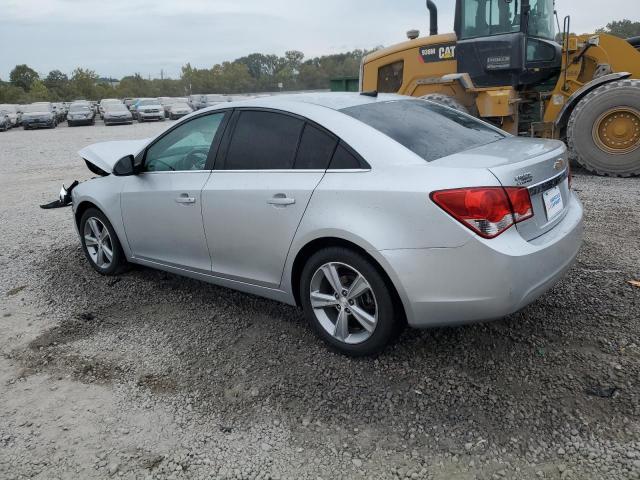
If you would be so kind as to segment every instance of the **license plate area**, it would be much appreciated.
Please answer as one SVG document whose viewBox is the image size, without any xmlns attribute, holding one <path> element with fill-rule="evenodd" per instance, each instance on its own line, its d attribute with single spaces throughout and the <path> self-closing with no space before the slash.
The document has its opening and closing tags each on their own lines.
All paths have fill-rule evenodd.
<svg viewBox="0 0 640 480">
<path fill-rule="evenodd" d="M 564 205 L 560 188 L 557 186 L 543 192 L 543 200 L 545 208 L 547 219 L 549 221 L 557 217 L 564 209 Z"/>
</svg>

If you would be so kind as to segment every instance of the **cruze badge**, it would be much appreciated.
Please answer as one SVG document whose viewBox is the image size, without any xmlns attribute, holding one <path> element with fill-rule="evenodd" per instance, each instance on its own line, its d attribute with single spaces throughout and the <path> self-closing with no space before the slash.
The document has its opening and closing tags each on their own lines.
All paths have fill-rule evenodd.
<svg viewBox="0 0 640 480">
<path fill-rule="evenodd" d="M 515 181 L 518 186 L 523 185 L 524 185 L 533 181 L 533 175 L 530 173 L 524 173 L 515 177 Z"/>
<path fill-rule="evenodd" d="M 563 159 L 558 159 L 554 164 L 554 169 L 560 171 L 558 170 L 562 170 L 564 168 L 565 162 Z"/>
</svg>

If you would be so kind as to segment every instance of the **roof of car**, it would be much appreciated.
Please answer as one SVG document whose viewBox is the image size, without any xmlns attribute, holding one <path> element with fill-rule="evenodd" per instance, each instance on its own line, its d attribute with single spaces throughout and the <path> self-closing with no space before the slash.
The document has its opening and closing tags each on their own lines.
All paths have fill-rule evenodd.
<svg viewBox="0 0 640 480">
<path fill-rule="evenodd" d="M 398 100 L 406 100 L 412 98 L 395 94 L 379 94 L 376 96 L 364 95 L 359 93 L 343 92 L 320 92 L 318 93 L 290 94 L 276 95 L 237 101 L 226 104 L 226 107 L 241 106 L 284 107 L 293 103 L 305 103 L 325 107 L 334 110 L 340 110 L 351 107 L 368 104 Z"/>
</svg>

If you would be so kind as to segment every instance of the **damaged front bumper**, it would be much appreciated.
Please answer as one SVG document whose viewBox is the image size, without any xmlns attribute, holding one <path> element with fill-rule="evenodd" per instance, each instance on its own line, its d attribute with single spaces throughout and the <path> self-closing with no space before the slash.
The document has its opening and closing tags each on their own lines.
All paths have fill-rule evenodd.
<svg viewBox="0 0 640 480">
<path fill-rule="evenodd" d="M 71 194 L 74 188 L 81 183 L 76 180 L 68 187 L 62 186 L 59 194 L 59 198 L 56 200 L 47 204 L 41 205 L 40 204 L 40 208 L 45 209 L 49 209 L 62 208 L 71 205 L 72 201 L 72 196 Z"/>
</svg>

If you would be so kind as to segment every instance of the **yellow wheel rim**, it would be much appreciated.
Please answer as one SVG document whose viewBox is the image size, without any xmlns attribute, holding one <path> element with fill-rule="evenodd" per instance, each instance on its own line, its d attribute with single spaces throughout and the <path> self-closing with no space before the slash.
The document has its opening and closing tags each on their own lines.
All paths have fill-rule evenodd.
<svg viewBox="0 0 640 480">
<path fill-rule="evenodd" d="M 619 155 L 627 154 L 639 148 L 640 148 L 640 111 L 629 107 L 618 107 L 602 114 L 595 123 L 593 129 L 593 138 L 597 145 L 603 150 L 609 153 Z"/>
</svg>

